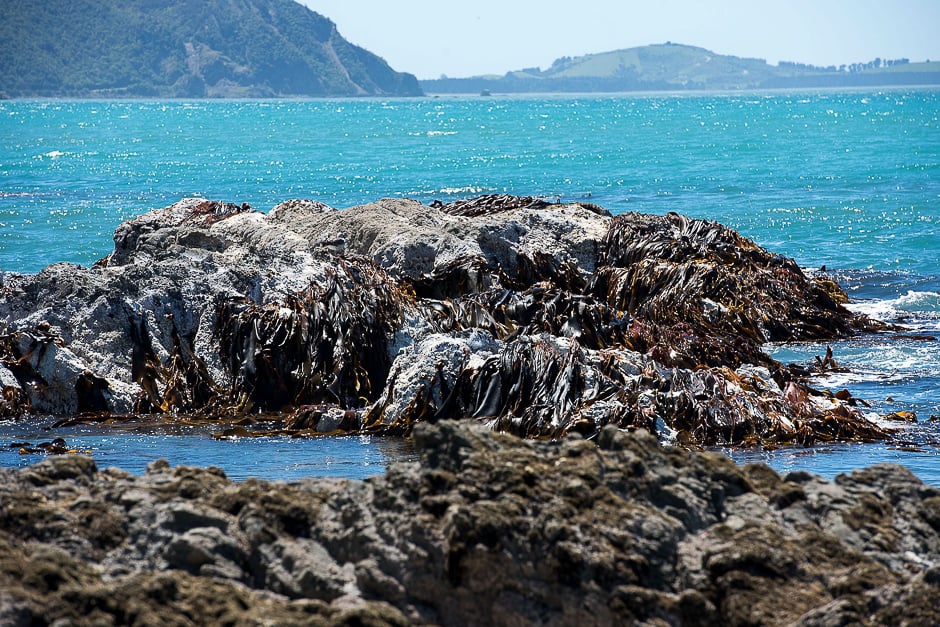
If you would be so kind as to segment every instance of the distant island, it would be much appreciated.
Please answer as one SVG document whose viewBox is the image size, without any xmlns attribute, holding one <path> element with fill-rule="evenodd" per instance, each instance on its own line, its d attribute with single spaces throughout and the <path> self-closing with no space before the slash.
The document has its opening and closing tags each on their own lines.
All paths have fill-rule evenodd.
<svg viewBox="0 0 940 627">
<path fill-rule="evenodd" d="M 55 0 L 30 1 L 0 0 L 0 95 L 7 97 L 234 97 L 422 95 L 417 79 L 411 74 L 394 71 L 383 59 L 343 39 L 333 22 L 293 0 Z"/>
<path fill-rule="evenodd" d="M 909 59 L 881 59 L 841 66 L 822 67 L 790 62 L 771 65 L 766 60 L 717 54 L 707 49 L 668 42 L 659 44 L 575 57 L 560 57 L 548 69 L 528 68 L 499 75 L 436 79 L 419 81 L 424 91 L 438 94 L 457 93 L 616 92 L 672 90 L 725 90 L 912 85 L 940 85 L 940 62 L 911 63 Z"/>
</svg>

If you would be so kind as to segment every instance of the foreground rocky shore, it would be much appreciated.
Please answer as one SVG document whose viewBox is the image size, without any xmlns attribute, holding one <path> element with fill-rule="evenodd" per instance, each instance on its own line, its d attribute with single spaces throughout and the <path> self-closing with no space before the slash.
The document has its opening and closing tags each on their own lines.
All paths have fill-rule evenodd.
<svg viewBox="0 0 940 627">
<path fill-rule="evenodd" d="M 782 478 L 764 465 L 737 466 L 722 456 L 663 447 L 643 429 L 630 434 L 607 426 L 592 443 L 577 436 L 545 443 L 496 433 L 470 420 L 415 426 L 414 439 L 420 462 L 394 464 L 385 475 L 364 481 L 308 480 L 295 483 L 229 482 L 221 471 L 153 464 L 142 477 L 97 468 L 93 460 L 78 456 L 51 457 L 25 470 L 0 469 L 0 623 L 10 625 L 63 624 L 254 625 L 258 624 L 647 625 L 935 625 L 940 623 L 940 490 L 926 486 L 902 467 L 877 466 L 828 482 L 800 471 Z"/>
<path fill-rule="evenodd" d="M 844 309 L 844 292 L 823 277 L 808 278 L 792 260 L 769 252 L 721 225 L 677 216 L 612 215 L 588 203 L 552 204 L 533 198 L 488 196 L 429 207 L 410 200 L 387 200 L 338 211 L 313 201 L 289 201 L 264 214 L 248 208 L 192 198 L 126 222 L 116 230 L 114 252 L 91 268 L 58 263 L 35 275 L 0 274 L 0 416 L 19 419 L 32 414 L 54 414 L 69 420 L 103 420 L 144 413 L 220 422 L 222 432 L 246 435 L 276 429 L 300 434 L 345 431 L 408 433 L 415 424 L 449 418 L 469 418 L 522 436 L 552 438 L 575 432 L 594 438 L 606 424 L 643 429 L 690 444 L 814 442 L 838 439 L 872 440 L 887 435 L 863 417 L 850 393 L 821 393 L 804 384 L 805 369 L 781 366 L 760 350 L 763 342 L 832 339 L 878 328 L 878 324 Z"/>
</svg>

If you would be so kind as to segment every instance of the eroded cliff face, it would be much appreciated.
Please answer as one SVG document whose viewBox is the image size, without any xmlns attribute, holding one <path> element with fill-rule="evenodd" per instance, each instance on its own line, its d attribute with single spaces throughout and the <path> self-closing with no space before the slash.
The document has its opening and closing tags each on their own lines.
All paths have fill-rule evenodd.
<svg viewBox="0 0 940 627">
<path fill-rule="evenodd" d="M 550 204 L 535 198 L 488 196 L 443 205 L 388 199 L 340 211 L 312 201 L 289 201 L 264 214 L 245 207 L 190 198 L 120 225 L 112 254 L 90 268 L 58 263 L 35 275 L 4 274 L 0 295 L 0 415 L 43 413 L 63 416 L 141 413 L 186 414 L 220 422 L 256 412 L 274 413 L 294 432 L 362 431 L 404 433 L 419 422 L 467 417 L 526 437 L 560 437 L 574 430 L 590 437 L 608 424 L 674 435 L 687 443 L 768 442 L 879 438 L 885 435 L 854 408 L 854 398 L 819 394 L 759 349 L 763 342 L 842 337 L 877 325 L 842 308 L 835 285 L 806 278 L 792 260 L 770 253 L 723 226 L 676 216 L 611 215 L 591 204 Z"/>
<path fill-rule="evenodd" d="M 292 0 L 155 0 L 133 3 L 110 0 L 49 0 L 39 3 L 2 3 L 0 10 L 0 88 L 8 97 L 191 98 L 402 96 L 421 96 L 421 89 L 414 75 L 393 70 L 382 58 L 344 39 L 331 20 Z"/>
<path fill-rule="evenodd" d="M 544 443 L 496 433 L 471 421 L 416 425 L 413 438 L 420 461 L 393 465 L 385 476 L 359 481 L 310 479 L 295 483 L 231 482 L 217 469 L 174 468 L 156 461 L 142 477 L 97 468 L 91 458 L 55 456 L 23 470 L 0 469 L 0 621 L 4 624 L 291 624 L 612 625 L 938 624 L 936 597 L 940 583 L 940 490 L 926 486 L 902 467 L 878 466 L 827 482 L 803 472 L 781 477 L 762 464 L 739 467 L 723 456 L 663 447 L 645 430 L 630 434 L 609 426 L 592 442 L 576 437 Z"/>
</svg>

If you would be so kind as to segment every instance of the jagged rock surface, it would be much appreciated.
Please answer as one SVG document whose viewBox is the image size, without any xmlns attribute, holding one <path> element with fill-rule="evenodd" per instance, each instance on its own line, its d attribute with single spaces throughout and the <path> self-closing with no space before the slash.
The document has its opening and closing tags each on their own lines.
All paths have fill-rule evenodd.
<svg viewBox="0 0 940 627">
<path fill-rule="evenodd" d="M 525 436 L 558 437 L 574 430 L 590 436 L 606 424 L 678 433 L 684 441 L 703 443 L 869 439 L 885 436 L 846 400 L 818 395 L 760 350 L 761 342 L 842 337 L 874 325 L 846 311 L 833 296 L 831 284 L 807 279 L 793 261 L 768 252 L 721 225 L 675 216 L 611 215 L 593 204 L 551 204 L 535 198 L 496 195 L 428 207 L 412 200 L 383 200 L 339 212 L 314 201 L 289 201 L 264 214 L 242 206 L 190 199 L 126 222 L 116 229 L 114 252 L 91 268 L 58 263 L 33 276 L 5 274 L 0 291 L 0 415 L 14 416 L 28 411 L 61 415 L 115 413 L 184 413 L 216 418 L 264 411 L 291 414 L 286 426 L 297 431 L 357 430 L 407 432 L 417 421 L 470 417 Z"/>
<path fill-rule="evenodd" d="M 577 438 L 543 443 L 495 433 L 472 422 L 416 426 L 413 439 L 420 461 L 394 464 L 384 476 L 361 481 L 311 479 L 294 483 L 230 482 L 218 469 L 173 468 L 156 461 L 142 477 L 97 468 L 92 459 L 76 456 L 53 457 L 24 470 L 0 469 L 0 624 L 260 624 L 631 625 L 937 624 L 940 620 L 940 490 L 926 486 L 902 467 L 876 466 L 828 482 L 800 471 L 781 477 L 763 464 L 739 467 L 723 456 L 663 447 L 643 429 L 631 434 L 607 426 L 594 443 Z"/>
</svg>

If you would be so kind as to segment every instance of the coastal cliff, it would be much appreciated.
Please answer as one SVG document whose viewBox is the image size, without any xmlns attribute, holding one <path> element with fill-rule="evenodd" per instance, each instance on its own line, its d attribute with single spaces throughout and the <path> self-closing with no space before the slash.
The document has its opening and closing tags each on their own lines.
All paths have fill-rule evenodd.
<svg viewBox="0 0 940 627">
<path fill-rule="evenodd" d="M 388 199 L 339 211 L 313 201 L 287 201 L 265 214 L 248 207 L 191 198 L 131 220 L 116 228 L 114 252 L 90 268 L 57 263 L 34 275 L 4 274 L 0 288 L 0 415 L 20 419 L 32 414 L 54 414 L 66 422 L 132 419 L 134 415 L 184 416 L 217 424 L 221 436 L 287 432 L 296 435 L 343 432 L 406 434 L 418 423 L 467 418 L 497 430 L 535 438 L 557 438 L 573 432 L 594 438 L 605 425 L 644 430 L 687 444 L 798 443 L 885 438 L 888 434 L 864 417 L 850 393 L 822 393 L 805 385 L 805 369 L 781 365 L 760 350 L 763 342 L 832 339 L 880 328 L 877 322 L 851 313 L 840 304 L 845 294 L 830 280 L 806 277 L 793 260 L 771 253 L 722 225 L 673 215 L 611 214 L 590 203 L 554 204 L 536 198 L 492 195 L 445 204 Z"/>
<path fill-rule="evenodd" d="M 48 0 L 41 2 L 0 2 L 0 92 L 9 97 L 186 97 L 379 96 L 415 96 L 423 94 L 414 75 L 394 71 L 382 58 L 343 39 L 332 21 L 292 0 L 191 0 L 184 2 L 158 0 L 130 3 L 111 0 Z"/>
<path fill-rule="evenodd" d="M 662 447 L 644 430 L 629 434 L 607 426 L 593 443 L 576 437 L 556 442 L 526 441 L 463 422 L 416 426 L 414 440 L 420 462 L 394 464 L 384 476 L 361 481 L 311 479 L 294 483 L 230 482 L 219 469 L 174 468 L 157 461 L 139 478 L 115 469 L 99 469 L 90 458 L 55 456 L 23 470 L 0 469 L 0 623 L 7 625 L 215 624 L 668 625 L 931 625 L 940 622 L 936 600 L 940 579 L 940 490 L 926 486 L 900 466 L 874 466 L 828 482 L 800 471 L 781 477 L 764 465 L 739 466 L 719 455 Z"/>
</svg>

